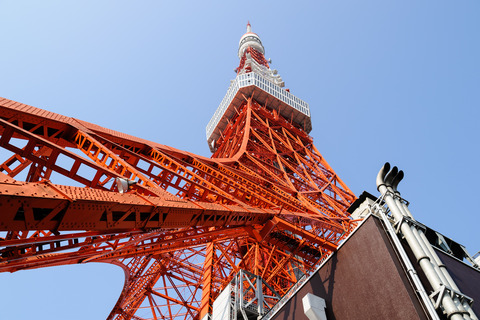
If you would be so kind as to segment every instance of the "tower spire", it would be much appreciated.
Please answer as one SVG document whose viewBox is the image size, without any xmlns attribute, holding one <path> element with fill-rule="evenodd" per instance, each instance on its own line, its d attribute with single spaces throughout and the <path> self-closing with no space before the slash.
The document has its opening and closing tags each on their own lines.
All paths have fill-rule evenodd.
<svg viewBox="0 0 480 320">
<path fill-rule="evenodd" d="M 309 104 L 294 96 L 288 91 L 283 88 L 285 84 L 278 72 L 270 68 L 269 63 L 264 56 L 265 50 L 260 38 L 257 34 L 251 31 L 251 25 L 249 21 L 247 24 L 247 32 L 240 39 L 239 43 L 238 56 L 240 60 L 239 65 L 235 70 L 237 75 L 217 110 L 208 124 L 206 130 L 207 141 L 212 152 L 216 150 L 215 142 L 221 136 L 223 131 L 238 108 L 241 101 L 242 94 L 246 96 L 250 94 L 253 87 L 258 87 L 254 90 L 260 90 L 266 94 L 257 97 L 257 102 L 266 103 L 265 97 L 272 95 L 279 101 L 276 107 L 279 111 L 287 119 L 291 119 L 295 125 L 308 133 L 311 131 L 311 124 Z M 248 77 L 251 80 L 245 81 Z"/>
<path fill-rule="evenodd" d="M 239 43 L 238 56 L 240 60 L 239 66 L 235 70 L 237 76 L 254 71 L 267 79 L 267 80 L 280 87 L 284 87 L 284 83 L 281 77 L 278 75 L 276 70 L 270 69 L 269 62 L 265 57 L 265 49 L 258 35 L 251 31 L 251 25 L 249 21 L 247 24 L 247 31 L 240 39 Z"/>
<path fill-rule="evenodd" d="M 247 50 L 248 48 L 252 48 L 259 52 L 262 56 L 265 54 L 265 50 L 259 36 L 255 33 L 252 32 L 250 22 L 247 23 L 246 33 L 240 38 L 239 45 L 238 55 L 240 59 L 241 59 Z M 265 59 L 264 56 L 263 59 Z"/>
</svg>

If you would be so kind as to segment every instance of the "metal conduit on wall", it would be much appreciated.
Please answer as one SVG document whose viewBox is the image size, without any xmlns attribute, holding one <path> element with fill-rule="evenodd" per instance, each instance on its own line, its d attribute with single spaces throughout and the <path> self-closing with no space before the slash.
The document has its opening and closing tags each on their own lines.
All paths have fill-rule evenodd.
<svg viewBox="0 0 480 320">
<path fill-rule="evenodd" d="M 423 230 L 421 229 L 419 230 L 414 230 L 418 233 L 419 242 L 425 244 L 425 249 L 428 255 L 432 258 L 435 263 L 434 265 L 435 269 L 444 283 L 448 285 L 453 290 L 460 293 L 460 290 L 451 276 L 443 262 L 440 259 L 429 242 Z M 470 314 L 471 319 L 478 319 L 474 313 L 469 303 L 468 299 L 463 299 L 462 304 L 463 308 Z M 400 209 L 407 214 L 411 215 L 410 211 L 407 205 L 396 198 Z M 397 192 L 399 197 L 398 190 Z M 412 225 L 412 229 L 414 228 Z"/>
<path fill-rule="evenodd" d="M 403 172 L 394 167 L 390 172 L 390 163 L 386 163 L 379 172 L 377 176 L 377 187 L 391 212 L 393 217 L 426 277 L 434 291 L 431 297 L 432 301 L 437 308 L 441 307 L 450 320 L 479 320 L 470 305 L 471 300 L 460 292 L 454 281 L 426 238 L 420 226 L 414 219 L 406 204 L 403 202 L 397 189 L 398 184 L 403 178 Z"/>
</svg>

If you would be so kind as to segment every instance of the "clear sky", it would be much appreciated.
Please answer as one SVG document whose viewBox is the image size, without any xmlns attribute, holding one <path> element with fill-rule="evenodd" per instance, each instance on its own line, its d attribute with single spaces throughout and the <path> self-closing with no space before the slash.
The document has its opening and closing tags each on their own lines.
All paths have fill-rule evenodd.
<svg viewBox="0 0 480 320">
<path fill-rule="evenodd" d="M 0 96 L 209 157 L 205 136 L 205 127 L 224 95 L 238 65 L 237 48 L 248 19 L 266 47 L 266 53 L 292 93 L 310 104 L 315 145 L 346 184 L 358 195 L 365 189 L 376 196 L 375 177 L 383 162 L 388 161 L 404 170 L 406 176 L 399 189 L 410 203 L 414 218 L 466 246 L 472 255 L 480 250 L 480 210 L 478 205 L 480 116 L 480 2 L 476 0 L 446 1 L 382 1 L 184 1 L 10 1 L 0 0 Z M 115 303 L 123 285 L 123 271 L 115 266 L 90 264 L 0 275 L 0 319 L 104 319 Z"/>
</svg>

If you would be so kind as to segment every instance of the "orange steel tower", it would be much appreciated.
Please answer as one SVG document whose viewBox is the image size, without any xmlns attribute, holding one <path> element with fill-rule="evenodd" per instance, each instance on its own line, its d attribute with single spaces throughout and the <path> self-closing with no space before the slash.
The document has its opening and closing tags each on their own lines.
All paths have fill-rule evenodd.
<svg viewBox="0 0 480 320">
<path fill-rule="evenodd" d="M 240 63 L 226 95 L 207 127 L 207 141 L 214 156 L 207 158 L 104 128 L 97 125 L 0 98 L 0 144 L 9 154 L 0 166 L 0 272 L 93 262 L 103 262 L 118 265 L 125 271 L 125 283 L 121 295 L 107 319 L 207 319 L 212 316 L 213 301 L 240 273 L 256 278 L 264 299 L 252 301 L 261 316 L 302 277 L 314 270 L 357 225 L 346 212 L 356 197 L 334 172 L 315 147 L 309 133 L 311 129 L 309 105 L 291 94 L 275 70 L 270 69 L 261 41 L 248 24 L 246 33 L 241 37 L 238 54 Z M 72 186 L 54 184 L 52 172 L 64 177 Z"/>
</svg>

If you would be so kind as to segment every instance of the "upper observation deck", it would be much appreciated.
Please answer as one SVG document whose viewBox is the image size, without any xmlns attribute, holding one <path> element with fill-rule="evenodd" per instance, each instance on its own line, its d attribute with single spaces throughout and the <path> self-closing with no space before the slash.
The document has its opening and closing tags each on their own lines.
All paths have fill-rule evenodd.
<svg viewBox="0 0 480 320">
<path fill-rule="evenodd" d="M 227 92 L 213 116 L 206 127 L 206 137 L 211 151 L 214 152 L 214 142 L 220 137 L 220 133 L 224 130 L 230 120 L 245 100 L 245 97 L 249 97 L 253 95 L 255 100 L 262 105 L 266 105 L 267 108 L 275 110 L 286 119 L 291 121 L 300 128 L 309 133 L 312 128 L 310 115 L 310 111 L 308 103 L 300 99 L 288 91 L 275 84 L 269 79 L 254 71 L 239 74 L 231 83 Z"/>
</svg>

